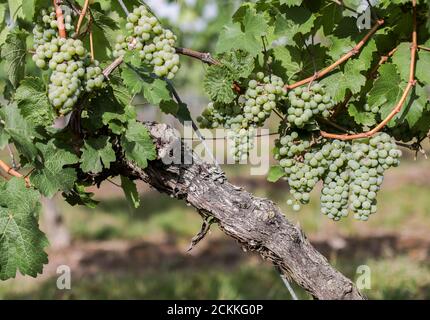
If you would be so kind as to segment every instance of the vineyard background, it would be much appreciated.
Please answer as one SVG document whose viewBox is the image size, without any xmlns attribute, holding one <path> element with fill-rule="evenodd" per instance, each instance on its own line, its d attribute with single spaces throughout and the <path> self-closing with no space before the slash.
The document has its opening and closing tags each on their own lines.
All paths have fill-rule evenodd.
<svg viewBox="0 0 430 320">
<path fill-rule="evenodd" d="M 71 207 L 63 201 L 54 201 L 71 236 L 71 245 L 64 248 L 49 250 L 50 262 L 41 276 L 36 279 L 21 277 L 0 283 L 0 298 L 85 299 L 150 299 L 291 299 L 272 264 L 266 264 L 256 256 L 244 255 L 237 245 L 214 226 L 209 236 L 190 253 L 186 253 L 190 240 L 200 228 L 201 220 L 192 208 L 139 184 L 143 207 L 136 210 L 129 208 L 122 191 L 114 185 L 106 182 L 99 190 L 92 190 L 102 202 L 95 210 L 79 207 Z M 319 214 L 318 190 L 314 191 L 312 203 L 297 214 L 285 205 L 289 188 L 285 183 L 269 184 L 264 176 L 246 178 L 250 169 L 245 166 L 224 166 L 231 181 L 260 196 L 268 197 L 280 205 L 290 220 L 299 223 L 317 249 L 325 255 L 333 265 L 351 279 L 356 279 L 355 269 L 360 265 L 368 265 L 372 272 L 372 289 L 363 291 L 370 299 L 430 299 L 430 178 L 430 162 L 420 154 L 414 162 L 414 154 L 406 150 L 401 167 L 389 171 L 379 198 L 379 212 L 366 224 L 349 219 L 337 224 Z M 157 12 L 182 31 L 184 44 L 202 51 L 211 51 L 215 36 L 211 31 L 229 17 L 239 1 L 179 1 L 170 7 L 163 1 L 147 1 Z M 208 102 L 202 88 L 203 64 L 182 59 L 183 68 L 178 77 L 179 90 L 194 114 L 198 114 Z M 56 287 L 56 270 L 59 265 L 69 265 L 72 270 L 72 290 L 59 291 Z M 166 122 L 178 126 L 174 119 L 163 115 L 154 106 L 141 105 L 139 119 Z M 301 298 L 310 298 L 302 290 L 295 288 Z M 0 154 L 0 159 L 9 160 L 7 152 Z M 424 147 L 430 154 L 429 144 Z"/>
</svg>

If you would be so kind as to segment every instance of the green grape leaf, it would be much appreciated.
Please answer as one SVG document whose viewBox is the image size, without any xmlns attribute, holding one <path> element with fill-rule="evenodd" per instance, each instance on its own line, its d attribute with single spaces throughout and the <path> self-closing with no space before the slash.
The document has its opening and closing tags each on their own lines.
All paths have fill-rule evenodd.
<svg viewBox="0 0 430 320">
<path fill-rule="evenodd" d="M 136 112 L 135 108 L 131 105 L 126 105 L 120 108 L 118 113 L 112 110 L 107 110 L 102 116 L 102 121 L 104 125 L 107 125 L 114 134 L 122 134 L 126 129 L 126 123 L 130 120 L 136 119 Z"/>
<path fill-rule="evenodd" d="M 187 104 L 183 103 L 183 102 L 178 104 L 178 103 L 172 100 L 168 100 L 170 101 L 162 101 L 159 106 L 163 113 L 170 114 L 174 116 L 182 123 L 186 121 L 191 121 L 192 119 L 190 112 L 189 112 Z"/>
<path fill-rule="evenodd" d="M 261 51 L 262 47 L 262 39 L 256 39 L 254 34 L 248 33 L 242 31 L 240 23 L 231 23 L 226 25 L 225 25 L 223 29 L 220 34 L 216 47 L 216 53 L 220 53 L 238 50 L 246 51 L 255 56 Z"/>
<path fill-rule="evenodd" d="M 303 0 L 281 0 L 279 1 L 281 5 L 286 4 L 284 5 L 291 6 L 298 6 L 302 4 Z"/>
<path fill-rule="evenodd" d="M 372 126 L 376 124 L 376 117 L 374 113 L 365 111 L 365 110 L 356 103 L 350 103 L 348 106 L 348 111 L 349 115 L 353 118 L 356 123 L 361 125 L 368 126 Z"/>
<path fill-rule="evenodd" d="M 3 126 L 0 123 L 0 149 L 3 150 L 9 142 L 10 137 L 8 133 L 4 130 Z"/>
<path fill-rule="evenodd" d="M 91 99 L 91 107 L 82 116 L 82 123 L 84 127 L 93 130 L 98 130 L 104 126 L 108 126 L 114 134 L 122 134 L 126 129 L 126 125 L 128 121 L 136 118 L 135 108 L 129 104 L 130 102 L 127 93 L 124 93 L 124 87 L 121 87 L 121 92 L 118 92 L 119 88 L 111 86 L 106 88 L 103 94 L 97 96 Z"/>
<path fill-rule="evenodd" d="M 85 206 L 92 209 L 96 208 L 99 203 L 99 202 L 93 199 L 95 193 L 87 192 L 85 188 L 86 186 L 83 184 L 79 183 L 75 183 L 73 189 L 68 192 L 63 192 L 63 196 L 68 203 L 72 206 L 80 205 Z"/>
<path fill-rule="evenodd" d="M 146 100 L 150 103 L 154 105 L 158 105 L 162 101 L 171 100 L 170 92 L 167 86 L 166 82 L 160 79 L 153 79 L 133 70 L 130 68 L 125 68 L 122 72 L 121 76 L 124 81 L 124 83 L 129 90 L 132 95 L 134 95 L 142 92 Z"/>
<path fill-rule="evenodd" d="M 131 50 L 133 51 L 126 51 L 126 52 L 123 58 L 125 62 L 137 68 L 141 66 L 142 62 L 142 58 L 140 56 L 139 51 L 135 50 Z"/>
<path fill-rule="evenodd" d="M 38 192 L 31 188 L 27 188 L 24 179 L 17 178 L 13 178 L 0 186 L 0 279 L 5 280 L 15 277 L 18 270 L 21 274 L 36 277 L 43 269 L 43 265 L 48 262 L 47 255 L 44 250 L 48 243 L 47 238 L 39 228 L 38 224 L 38 220 L 40 208 L 40 196 Z"/>
<path fill-rule="evenodd" d="M 118 28 L 117 22 L 112 19 L 99 5 L 94 5 L 91 7 L 91 11 L 93 19 L 93 24 L 101 29 L 106 32 L 110 30 L 117 30 Z"/>
<path fill-rule="evenodd" d="M 313 28 L 316 17 L 313 13 L 304 7 L 292 7 L 285 11 L 284 16 L 277 16 L 277 23 L 275 31 L 276 35 L 282 35 L 292 40 L 297 34 L 306 34 L 310 32 Z"/>
<path fill-rule="evenodd" d="M 11 20 L 14 22 L 16 22 L 18 18 L 22 18 L 23 16 L 22 8 L 24 0 L 7 0 L 8 3 Z"/>
<path fill-rule="evenodd" d="M 272 166 L 268 174 L 267 180 L 270 182 L 274 183 L 278 181 L 283 177 L 285 176 L 285 172 L 283 168 L 280 166 Z"/>
<path fill-rule="evenodd" d="M 111 79 L 111 85 L 113 92 L 114 97 L 118 100 L 117 101 L 124 105 L 131 103 L 133 97 L 129 93 L 129 92 L 125 86 L 117 84 L 114 84 Z"/>
<path fill-rule="evenodd" d="M 314 23 L 316 24 L 320 23 L 323 29 L 325 35 L 328 35 L 332 33 L 335 27 L 341 20 L 343 18 L 342 11 L 343 10 L 341 6 L 334 2 L 332 2 L 327 4 L 320 10 L 319 15 L 316 22 Z"/>
<path fill-rule="evenodd" d="M 144 82 L 143 85 L 143 93 L 146 100 L 150 103 L 154 105 L 158 105 L 161 101 L 166 101 L 171 100 L 170 91 L 168 90 L 166 82 L 160 79 L 156 79 L 151 82 Z"/>
<path fill-rule="evenodd" d="M 121 73 L 121 76 L 123 80 L 125 85 L 129 90 L 129 92 L 133 95 L 140 93 L 143 89 L 143 82 L 139 75 L 133 70 L 129 68 L 124 68 Z"/>
<path fill-rule="evenodd" d="M 405 85 L 401 81 L 399 74 L 397 73 L 397 69 L 395 65 L 390 63 L 382 65 L 379 69 L 380 74 L 378 78 L 375 82 L 373 87 L 368 94 L 368 98 L 367 101 L 370 107 L 371 108 L 376 107 L 380 108 L 380 113 L 382 118 L 386 118 L 393 109 L 400 99 L 404 89 Z M 391 121 L 389 125 L 393 125 L 395 121 Z"/>
<path fill-rule="evenodd" d="M 214 65 L 209 67 L 206 74 L 203 84 L 206 92 L 210 97 L 212 101 L 229 104 L 235 99 L 236 95 L 233 90 L 232 86 L 234 81 L 234 76 L 230 69 L 223 65 Z"/>
<path fill-rule="evenodd" d="M 0 115 L 4 122 L 4 132 L 8 134 L 18 150 L 21 153 L 30 161 L 34 160 L 38 153 L 38 151 L 33 142 L 33 139 L 38 136 L 33 126 L 30 122 L 23 118 L 17 107 L 13 105 L 9 105 L 0 109 Z"/>
<path fill-rule="evenodd" d="M 118 25 L 106 12 L 102 10 L 100 4 L 96 3 L 91 6 L 91 14 L 93 18 L 92 26 L 94 45 L 97 49 L 95 52 L 96 58 L 100 60 L 108 58 L 109 56 L 108 54 L 111 49 L 110 43 L 107 37 L 114 30 L 118 29 Z"/>
<path fill-rule="evenodd" d="M 396 120 L 398 118 L 402 120 L 406 120 L 410 128 L 412 128 L 416 125 L 423 115 L 424 111 L 425 111 L 428 104 L 428 98 L 426 90 L 424 87 L 418 85 L 413 88 L 413 90 L 408 99 L 403 107 L 401 112 L 396 116 Z"/>
<path fill-rule="evenodd" d="M 27 49 L 26 43 L 27 33 L 18 29 L 17 29 L 9 33 L 3 46 L 2 47 L 0 56 L 2 60 L 6 61 L 5 68 L 6 73 L 10 81 L 15 89 L 19 83 L 24 77 Z"/>
<path fill-rule="evenodd" d="M 242 51 L 238 50 L 239 51 L 224 53 L 220 58 L 221 64 L 227 67 L 231 72 L 234 80 L 238 80 L 242 78 L 247 78 L 251 74 L 255 67 L 254 57 L 247 52 Z"/>
<path fill-rule="evenodd" d="M 180 106 L 175 101 L 171 100 L 169 101 L 162 101 L 159 106 L 163 113 L 168 114 L 170 114 L 174 116 L 177 116 Z"/>
<path fill-rule="evenodd" d="M 140 199 L 135 182 L 130 180 L 129 178 L 122 176 L 121 177 L 121 185 L 127 200 L 131 206 L 137 209 L 140 205 Z"/>
<path fill-rule="evenodd" d="M 416 70 L 416 78 L 422 83 L 428 85 L 430 82 L 430 52 L 422 50 L 420 51 L 419 51 L 417 55 Z M 409 63 L 410 65 L 410 61 L 409 59 Z"/>
<path fill-rule="evenodd" d="M 82 149 L 81 164 L 81 168 L 84 172 L 99 173 L 103 171 L 103 168 L 110 169 L 110 163 L 116 161 L 116 156 L 111 143 L 109 141 L 109 137 L 102 136 L 97 138 L 90 139 L 85 141 L 84 147 Z"/>
<path fill-rule="evenodd" d="M 221 63 L 218 65 L 213 65 L 208 68 L 203 84 L 206 92 L 211 98 L 213 101 L 227 104 L 232 102 L 237 97 L 233 89 L 233 83 L 249 76 L 252 72 L 255 66 L 254 57 L 243 51 L 239 50 L 234 52 L 230 52 L 223 54 L 218 57 Z"/>
<path fill-rule="evenodd" d="M 410 67 L 410 58 L 411 51 L 410 49 L 411 43 L 401 43 L 397 48 L 397 49 L 392 58 L 392 63 L 396 66 L 401 78 L 401 80 L 406 81 L 410 80 L 409 79 Z"/>
<path fill-rule="evenodd" d="M 5 22 L 6 15 L 7 9 L 7 4 L 5 3 L 0 3 L 0 26 L 3 26 Z"/>
<path fill-rule="evenodd" d="M 133 161 L 143 169 L 147 167 L 148 163 L 148 160 L 155 160 L 157 156 L 156 150 L 153 142 L 148 130 L 142 124 L 135 121 L 130 121 L 127 130 L 123 136 L 122 135 L 121 144 L 124 150 L 127 159 Z"/>
<path fill-rule="evenodd" d="M 335 102 L 339 102 L 343 100 L 347 92 L 349 91 L 355 94 L 361 91 L 361 88 L 365 85 L 366 81 L 366 77 L 360 73 L 361 67 L 361 63 L 357 60 L 351 60 L 344 66 L 344 72 L 340 71 L 329 76 L 325 78 L 321 81 L 326 87 L 327 91 L 332 97 Z"/>
<path fill-rule="evenodd" d="M 54 121 L 56 116 L 53 108 L 50 103 L 46 94 L 46 89 L 43 82 L 40 78 L 26 77 L 20 84 L 15 94 L 15 99 L 24 118 L 36 126 L 50 126 Z"/>
<path fill-rule="evenodd" d="M 275 63 L 279 63 L 282 68 L 283 74 L 286 74 L 289 79 L 290 79 L 297 74 L 302 70 L 302 66 L 300 62 L 300 58 L 301 54 L 296 47 L 275 47 L 273 51 L 275 59 Z"/>
<path fill-rule="evenodd" d="M 256 39 L 260 41 L 262 36 L 267 36 L 268 24 L 264 15 L 264 14 L 257 12 L 253 7 L 247 7 L 246 12 L 243 18 L 242 22 L 245 33 L 252 36 Z"/>
<path fill-rule="evenodd" d="M 333 34 L 327 36 L 327 42 L 326 46 L 330 49 L 326 52 L 331 58 L 334 61 L 338 59 L 345 54 L 352 50 L 356 43 L 351 39 L 349 37 L 347 38 L 340 38 Z"/>
<path fill-rule="evenodd" d="M 34 16 L 35 10 L 36 0 L 24 0 L 22 4 L 22 11 L 23 15 L 27 21 L 32 21 Z"/>
<path fill-rule="evenodd" d="M 47 143 L 38 143 L 37 146 L 43 155 L 43 164 L 36 164 L 35 169 L 31 176 L 31 182 L 43 195 L 49 198 L 53 197 L 59 190 L 67 192 L 73 188 L 76 178 L 76 172 L 74 168 L 65 168 L 66 165 L 71 165 L 78 162 L 78 157 L 70 151 L 63 149 L 61 149 L 54 144 L 54 140 Z"/>
</svg>

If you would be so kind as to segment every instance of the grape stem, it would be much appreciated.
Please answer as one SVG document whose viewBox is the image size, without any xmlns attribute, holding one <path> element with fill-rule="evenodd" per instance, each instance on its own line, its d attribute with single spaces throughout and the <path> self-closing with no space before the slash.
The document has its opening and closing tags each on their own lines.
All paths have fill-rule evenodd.
<svg viewBox="0 0 430 320">
<path fill-rule="evenodd" d="M 191 57 L 199 60 L 207 64 L 212 65 L 220 65 L 221 63 L 217 60 L 212 57 L 210 53 L 205 53 L 186 48 L 176 47 L 175 49 L 177 53 L 182 55 Z"/>
<path fill-rule="evenodd" d="M 76 29 L 76 33 L 79 34 L 80 29 L 83 22 L 83 20 L 87 12 L 89 5 L 89 0 L 85 0 L 85 2 L 80 14 Z"/>
<path fill-rule="evenodd" d="M 376 22 L 376 23 L 372 28 L 356 46 L 351 50 L 336 61 L 331 65 L 322 70 L 317 72 L 313 75 L 307 78 L 292 84 L 284 86 L 287 90 L 291 90 L 304 85 L 312 82 L 323 77 L 351 58 L 356 55 L 360 52 L 362 48 L 367 42 L 377 31 L 385 22 L 382 18 Z"/>
<path fill-rule="evenodd" d="M 201 61 L 210 65 L 220 65 L 221 63 L 217 60 L 212 57 L 210 53 L 200 52 L 190 49 L 186 48 L 176 47 L 175 49 L 176 53 L 196 59 Z M 109 66 L 104 69 L 103 74 L 108 80 L 110 74 L 118 67 L 124 62 L 123 57 L 119 57 L 113 61 Z M 132 46 L 130 49 L 133 49 L 133 43 Z"/>
<path fill-rule="evenodd" d="M 4 162 L 5 161 L 0 160 L 0 168 L 8 174 L 8 175 L 19 178 L 24 178 L 26 183 L 27 187 L 30 187 L 31 186 L 30 181 L 28 176 L 24 177 L 23 175 L 12 168 Z"/>
<path fill-rule="evenodd" d="M 425 51 L 426 51 L 430 52 L 430 48 L 423 46 L 419 45 L 421 46 L 418 46 L 418 49 Z"/>
<path fill-rule="evenodd" d="M 53 5 L 55 9 L 57 20 L 58 27 L 59 33 L 59 37 L 61 38 L 65 38 L 67 37 L 66 30 L 64 22 L 64 16 L 61 8 L 60 5 L 62 2 L 62 0 L 53 0 Z"/>
<path fill-rule="evenodd" d="M 89 36 L 90 44 L 90 49 L 91 61 L 94 62 L 95 58 L 94 48 L 93 33 L 91 26 L 90 28 Z"/>
<path fill-rule="evenodd" d="M 412 0 L 413 12 L 413 27 L 412 38 L 411 53 L 410 68 L 409 81 L 407 85 L 402 94 L 401 98 L 397 104 L 387 117 L 377 126 L 370 131 L 358 134 L 353 134 L 351 135 L 347 134 L 341 135 L 328 133 L 321 130 L 321 136 L 331 139 L 350 140 L 365 138 L 371 137 L 383 129 L 394 117 L 397 114 L 401 111 L 411 91 L 415 86 L 417 82 L 415 78 L 416 58 L 418 46 L 417 43 L 417 17 L 416 0 Z"/>
</svg>

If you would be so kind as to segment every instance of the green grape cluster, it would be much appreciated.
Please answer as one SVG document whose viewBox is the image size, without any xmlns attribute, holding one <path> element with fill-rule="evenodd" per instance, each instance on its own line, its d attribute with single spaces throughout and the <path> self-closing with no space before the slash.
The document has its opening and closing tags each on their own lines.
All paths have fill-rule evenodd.
<svg viewBox="0 0 430 320">
<path fill-rule="evenodd" d="M 287 112 L 287 121 L 294 127 L 302 128 L 312 120 L 317 115 L 321 114 L 324 118 L 328 118 L 330 114 L 329 111 L 335 104 L 330 95 L 326 93 L 324 86 L 318 83 L 317 83 L 308 88 L 304 88 L 300 87 L 293 90 L 288 93 L 290 105 Z"/>
<path fill-rule="evenodd" d="M 392 167 L 399 166 L 401 152 L 397 147 L 394 139 L 386 133 L 380 133 L 371 138 L 350 142 L 335 140 L 322 140 L 311 144 L 309 134 L 294 132 L 281 137 L 277 142 L 278 149 L 274 157 L 280 161 L 280 166 L 284 169 L 292 197 L 286 202 L 292 206 L 294 211 L 299 211 L 302 204 L 309 204 L 310 194 L 320 180 L 324 181 L 321 193 L 321 213 L 338 222 L 343 217 L 347 217 L 350 209 L 354 214 L 354 218 L 363 221 L 367 221 L 370 215 L 377 211 L 376 196 L 382 184 L 385 171 Z"/>
<path fill-rule="evenodd" d="M 286 90 L 284 88 L 284 83 L 282 79 L 276 75 L 266 76 L 261 71 L 257 75 L 257 80 L 253 79 L 249 81 L 247 90 L 244 95 L 240 97 L 240 102 L 243 106 L 243 115 L 249 124 L 253 124 L 260 126 L 269 118 L 273 110 L 276 109 L 279 102 L 286 94 Z"/>
<path fill-rule="evenodd" d="M 348 172 L 344 171 L 340 173 L 334 171 L 330 171 L 324 178 L 323 182 L 324 184 L 321 193 L 321 213 L 328 216 L 331 219 L 338 221 L 343 217 L 347 217 L 349 213 L 348 207 L 349 201 L 350 180 L 350 176 Z"/>
<path fill-rule="evenodd" d="M 254 142 L 256 134 L 256 129 L 252 126 L 248 126 L 248 122 L 244 118 L 242 114 L 242 110 L 238 104 L 233 104 L 227 105 L 210 102 L 207 107 L 197 119 L 198 122 L 201 128 L 210 129 L 214 129 L 221 128 L 228 129 L 227 133 L 227 137 L 229 144 L 231 147 L 230 151 L 235 162 L 247 160 L 249 152 L 254 148 Z"/>
<path fill-rule="evenodd" d="M 338 222 L 342 217 L 346 217 L 348 213 L 349 185 L 349 175 L 346 169 L 350 153 L 350 146 L 348 143 L 337 140 L 323 142 L 324 144 L 322 150 L 323 155 L 328 161 L 327 169 L 323 176 L 323 188 L 321 194 L 321 212 L 325 215 Z"/>
<path fill-rule="evenodd" d="M 232 145 L 230 151 L 235 162 L 243 162 L 247 160 L 249 153 L 254 147 L 254 142 L 257 130 L 253 127 L 249 127 L 248 129 L 243 128 L 239 128 L 228 130 L 227 137 Z"/>
<path fill-rule="evenodd" d="M 401 152 L 397 147 L 393 138 L 385 133 L 381 133 L 371 138 L 353 142 L 351 149 L 351 158 L 348 163 L 351 174 L 351 209 L 355 214 L 355 218 L 359 220 L 365 221 L 369 220 L 369 216 L 377 211 L 377 205 L 376 196 L 382 185 L 385 171 L 392 167 L 398 166 L 400 162 Z"/>
<path fill-rule="evenodd" d="M 58 31 L 58 25 L 55 10 L 52 6 L 50 9 L 42 9 L 36 25 L 33 30 L 34 42 L 34 47 L 35 51 L 39 46 L 50 42 L 52 39 L 57 37 Z M 72 22 L 75 14 L 72 10 L 71 13 L 64 12 L 64 18 L 65 28 L 68 33 L 72 37 L 74 37 L 74 27 Z"/>
<path fill-rule="evenodd" d="M 172 80 L 179 69 L 179 55 L 176 53 L 175 46 L 177 38 L 172 31 L 163 28 L 157 19 L 148 10 L 144 5 L 136 8 L 128 15 L 126 27 L 127 31 L 127 35 L 118 35 L 113 55 L 115 57 L 123 56 L 129 50 L 137 50 L 140 58 L 146 63 L 152 66 L 154 74 L 160 77 L 165 77 Z"/>
<path fill-rule="evenodd" d="M 54 34 L 48 33 L 49 36 L 44 35 L 40 38 L 40 25 L 36 25 L 33 30 L 35 41 L 35 51 L 33 59 L 38 67 L 44 70 L 48 69 L 52 71 L 48 88 L 48 96 L 49 100 L 56 110 L 61 114 L 65 114 L 71 111 L 73 107 L 77 102 L 81 94 L 85 91 L 89 93 L 103 86 L 104 77 L 98 61 L 91 62 L 90 56 L 84 46 L 82 40 L 70 38 L 68 39 L 58 38 L 57 31 L 54 30 Z M 56 26 L 55 13 L 49 15 L 43 15 L 42 20 L 43 25 Z M 66 29 L 71 23 L 71 17 L 69 14 L 66 18 Z"/>
<path fill-rule="evenodd" d="M 94 61 L 94 63 L 87 67 L 86 70 L 86 84 L 85 88 L 88 93 L 90 93 L 97 89 L 101 88 L 103 85 L 104 77 L 102 68 L 100 66 L 98 61 Z"/>
<path fill-rule="evenodd" d="M 270 116 L 272 112 L 285 97 L 286 93 L 282 79 L 274 75 L 266 76 L 262 72 L 258 72 L 253 78 L 247 82 L 248 86 L 246 92 L 238 97 L 235 101 L 229 104 L 210 102 L 207 107 L 197 119 L 200 127 L 209 129 L 222 128 L 229 129 L 228 137 L 233 143 L 232 153 L 235 161 L 243 161 L 247 159 L 249 152 L 254 146 L 254 140 L 257 127 L 261 127 Z"/>
<path fill-rule="evenodd" d="M 311 146 L 310 137 L 303 136 L 299 138 L 299 133 L 293 132 L 283 136 L 277 141 L 278 151 L 275 155 L 276 159 L 280 160 L 280 165 L 284 170 L 288 177 L 288 181 L 290 186 L 290 192 L 293 199 L 288 200 L 288 204 L 292 206 L 294 211 L 299 211 L 301 208 L 301 204 L 308 204 L 310 200 L 310 193 L 318 182 L 324 173 L 327 163 L 322 153 L 316 150 L 307 151 Z"/>
<path fill-rule="evenodd" d="M 243 127 L 245 123 L 241 108 L 238 104 L 233 104 L 227 105 L 219 103 L 210 102 L 207 107 L 197 119 L 198 122 L 201 128 L 208 129 L 224 128 L 227 129 L 237 129 Z"/>
</svg>

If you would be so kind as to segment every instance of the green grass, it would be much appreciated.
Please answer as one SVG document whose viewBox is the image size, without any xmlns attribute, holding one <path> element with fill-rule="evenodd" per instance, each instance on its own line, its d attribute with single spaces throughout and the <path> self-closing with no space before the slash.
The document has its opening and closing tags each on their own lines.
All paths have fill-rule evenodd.
<svg viewBox="0 0 430 320">
<path fill-rule="evenodd" d="M 72 278 L 72 290 L 56 290 L 56 278 L 40 282 L 34 279 L 32 284 L 27 279 L 10 280 L 0 284 L 0 299 L 291 299 L 275 270 L 267 264 L 244 264 L 222 269 L 216 267 L 210 268 L 173 269 L 161 266 L 157 269 L 153 269 L 138 273 L 116 272 L 102 272 L 77 278 Z M 407 257 L 401 257 L 364 261 L 339 260 L 335 265 L 353 280 L 357 278 L 356 267 L 361 264 L 369 265 L 371 272 L 371 289 L 362 291 L 370 299 L 430 299 L 430 265 L 416 262 Z M 301 299 L 310 299 L 310 297 L 300 289 L 295 286 L 295 290 Z"/>
<path fill-rule="evenodd" d="M 110 273 L 102 273 L 72 280 L 72 289 L 63 291 L 56 289 L 56 279 L 50 279 L 37 286 L 23 290 L 17 286 L 4 284 L 0 284 L 0 298 L 5 299 L 130 299 L 269 299 L 290 299 L 288 294 L 274 269 L 268 266 L 249 266 L 245 265 L 229 270 L 205 269 L 187 270 L 173 270 L 162 268 L 146 272 L 142 274 L 122 273 L 118 274 Z"/>
<path fill-rule="evenodd" d="M 415 262 L 408 257 L 401 257 L 392 259 L 370 260 L 366 262 L 372 273 L 372 289 L 362 291 L 371 299 L 387 299 L 391 300 L 400 299 L 430 299 L 430 264 Z"/>
</svg>

